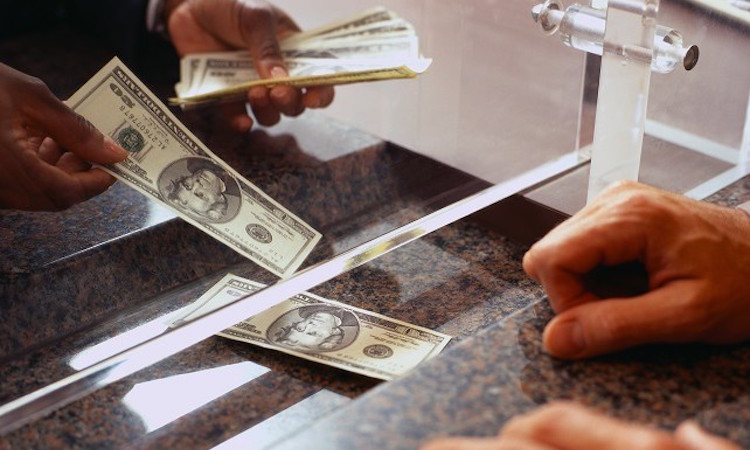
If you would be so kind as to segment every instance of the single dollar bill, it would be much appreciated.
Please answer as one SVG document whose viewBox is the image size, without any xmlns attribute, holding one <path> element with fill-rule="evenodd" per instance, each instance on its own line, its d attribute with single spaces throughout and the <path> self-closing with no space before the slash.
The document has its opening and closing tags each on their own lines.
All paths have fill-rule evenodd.
<svg viewBox="0 0 750 450">
<path fill-rule="evenodd" d="M 277 350 L 309 360 L 379 379 L 390 380 L 407 372 L 422 362 L 434 357 L 447 345 L 451 338 L 447 335 L 308 293 L 302 293 L 250 318 L 246 319 L 218 334 L 223 337 Z M 181 312 L 171 325 L 176 326 L 186 321 L 190 321 L 242 297 L 262 289 L 264 285 L 229 273 L 202 296 L 192 305 Z"/>
<path fill-rule="evenodd" d="M 193 135 L 119 59 L 114 58 L 68 100 L 69 106 L 87 119 L 97 128 L 131 153 L 127 160 L 103 168 L 122 181 L 175 212 L 186 221 L 278 276 L 285 277 L 293 274 L 321 238 L 319 233 L 247 180 L 221 160 Z"/>
</svg>

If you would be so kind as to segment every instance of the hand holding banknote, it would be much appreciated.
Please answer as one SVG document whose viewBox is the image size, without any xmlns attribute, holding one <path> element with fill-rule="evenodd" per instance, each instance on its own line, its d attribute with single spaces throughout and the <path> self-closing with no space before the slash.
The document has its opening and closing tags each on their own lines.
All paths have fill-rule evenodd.
<svg viewBox="0 0 750 450">
<path fill-rule="evenodd" d="M 288 76 L 288 71 L 280 52 L 279 39 L 297 32 L 299 28 L 287 14 L 264 1 L 220 0 L 205 0 L 179 1 L 167 2 L 165 14 L 171 39 L 179 55 L 242 49 L 248 51 L 252 58 L 254 68 L 262 78 L 284 78 Z M 245 99 L 250 105 L 256 120 L 263 125 L 272 125 L 278 122 L 282 114 L 288 116 L 298 116 L 307 108 L 318 108 L 328 106 L 333 100 L 333 88 L 329 86 L 298 88 L 286 85 L 280 85 L 272 88 L 257 86 L 247 90 L 244 99 L 220 105 L 231 127 L 242 132 L 249 130 L 253 123 L 245 109 Z"/>
<path fill-rule="evenodd" d="M 105 191 L 116 179 L 100 169 L 92 168 L 90 162 L 105 164 L 113 163 L 127 158 L 127 152 L 109 140 L 105 140 L 102 134 L 86 120 L 71 110 L 51 93 L 47 86 L 39 80 L 0 63 L 0 208 L 8 208 L 30 210 L 61 210 Z"/>
<path fill-rule="evenodd" d="M 424 72 L 431 65 L 431 59 L 420 56 L 419 41 L 414 28 L 409 22 L 383 7 L 375 7 L 342 20 L 329 23 L 317 28 L 286 37 L 280 42 L 282 59 L 290 76 L 267 78 L 256 69 L 256 57 L 249 51 L 191 53 L 181 58 L 180 81 L 175 88 L 178 97 L 169 100 L 175 105 L 192 106 L 213 102 L 225 102 L 244 98 L 248 90 L 263 87 L 275 89 L 280 85 L 300 87 L 312 92 L 315 86 L 324 86 L 403 78 L 412 78 Z"/>
</svg>

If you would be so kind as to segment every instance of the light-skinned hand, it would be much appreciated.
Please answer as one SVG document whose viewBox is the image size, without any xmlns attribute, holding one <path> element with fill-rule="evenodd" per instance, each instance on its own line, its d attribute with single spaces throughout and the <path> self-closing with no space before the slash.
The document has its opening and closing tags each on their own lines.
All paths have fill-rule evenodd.
<svg viewBox="0 0 750 450">
<path fill-rule="evenodd" d="M 554 402 L 524 415 L 513 418 L 502 429 L 498 437 L 482 438 L 443 438 L 432 441 L 423 446 L 420 450 L 580 450 L 585 449 L 608 450 L 743 450 L 729 441 L 709 434 L 692 421 L 683 422 L 674 433 L 645 426 L 617 420 L 575 404 L 566 402 Z"/>
<path fill-rule="evenodd" d="M 256 69 L 262 78 L 281 78 L 289 76 L 279 49 L 279 39 L 299 31 L 299 27 L 287 14 L 265 1 L 257 0 L 171 0 L 166 3 L 165 11 L 170 38 L 180 57 L 190 53 L 212 52 L 242 49 L 249 50 Z M 333 101 L 334 93 L 333 87 L 324 86 L 301 89 L 281 85 L 272 88 L 256 87 L 249 90 L 247 98 L 256 119 L 261 125 L 269 126 L 278 122 L 282 114 L 291 117 L 300 115 L 307 108 L 320 108 L 328 106 Z M 249 130 L 253 123 L 242 104 L 235 102 L 220 105 L 233 129 L 242 132 Z"/>
<path fill-rule="evenodd" d="M 117 162 L 127 158 L 127 152 L 97 130 L 85 119 L 74 112 L 52 94 L 42 81 L 0 63 L 0 208 L 31 210 L 61 210 L 88 199 L 106 190 L 116 179 L 99 168 L 92 168 L 91 163 L 108 164 Z"/>
<path fill-rule="evenodd" d="M 699 342 L 719 344 L 736 343 L 750 338 L 750 218 L 742 211 L 709 204 L 633 182 L 621 182 L 605 190 L 589 205 L 554 229 L 532 247 L 525 255 L 523 265 L 528 274 L 542 284 L 557 315 L 546 327 L 543 339 L 549 353 L 560 358 L 583 358 L 649 343 L 672 343 Z M 599 266 L 611 266 L 634 261 L 642 264 L 648 276 L 648 288 L 645 294 L 628 298 L 599 298 L 587 289 L 584 277 Z"/>
</svg>

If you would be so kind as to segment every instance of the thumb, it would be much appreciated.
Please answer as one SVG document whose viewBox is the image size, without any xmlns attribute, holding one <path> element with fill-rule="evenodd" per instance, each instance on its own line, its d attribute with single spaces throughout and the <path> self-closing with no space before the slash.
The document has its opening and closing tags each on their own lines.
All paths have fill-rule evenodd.
<svg viewBox="0 0 750 450">
<path fill-rule="evenodd" d="M 741 450 L 741 448 L 726 440 L 712 435 L 703 430 L 698 424 L 692 421 L 685 421 L 676 429 L 675 436 L 678 441 L 685 445 L 691 450 Z"/>
<path fill-rule="evenodd" d="M 558 315 L 545 328 L 543 339 L 546 350 L 554 356 L 569 359 L 576 359 L 590 357 L 624 349 L 651 342 L 682 342 L 690 340 L 700 328 L 699 317 L 684 306 L 688 293 L 675 284 L 633 298 L 618 298 L 594 301 L 577 306 Z"/>
<path fill-rule="evenodd" d="M 32 108 L 29 114 L 35 125 L 66 150 L 75 154 L 87 161 L 100 164 L 111 164 L 127 158 L 128 152 L 107 138 L 86 119 L 72 110 L 56 97 L 52 96 L 36 108 Z"/>
<path fill-rule="evenodd" d="M 289 76 L 282 57 L 277 35 L 277 16 L 272 6 L 258 7 L 243 5 L 240 15 L 240 29 L 242 40 L 250 52 L 256 68 L 262 78 L 279 78 Z"/>
</svg>

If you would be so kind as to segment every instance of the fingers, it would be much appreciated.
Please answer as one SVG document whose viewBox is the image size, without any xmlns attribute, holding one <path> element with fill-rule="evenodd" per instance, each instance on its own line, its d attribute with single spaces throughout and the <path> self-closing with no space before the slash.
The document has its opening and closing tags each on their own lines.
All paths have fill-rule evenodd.
<svg viewBox="0 0 750 450">
<path fill-rule="evenodd" d="M 507 422 L 497 438 L 443 438 L 426 443 L 420 450 L 574 450 L 587 449 L 612 450 L 742 450 L 738 446 L 727 440 L 710 435 L 702 430 L 693 422 L 684 423 L 672 434 L 653 428 L 617 420 L 570 402 L 553 402 L 524 415 L 518 416 Z"/>
<path fill-rule="evenodd" d="M 269 5 L 252 5 L 242 4 L 239 14 L 240 34 L 245 45 L 250 52 L 256 69 L 262 78 L 280 79 L 289 77 L 281 52 L 278 40 L 278 28 L 279 20 L 283 18 L 285 28 L 298 28 L 290 19 Z M 272 125 L 279 121 L 278 113 L 292 117 L 298 116 L 304 112 L 306 104 L 303 100 L 302 90 L 288 86 L 281 85 L 268 89 L 256 89 L 248 93 L 248 97 L 256 117 L 262 125 Z M 325 93 L 322 99 L 313 98 L 309 102 L 325 100 Z M 275 113 L 270 107 L 276 108 Z"/>
<path fill-rule="evenodd" d="M 686 421 L 681 424 L 675 432 L 675 436 L 679 442 L 683 444 L 690 450 L 742 450 L 740 447 L 727 440 L 711 435 L 706 432 L 696 423 L 692 421 Z"/>
<path fill-rule="evenodd" d="M 57 143 L 53 140 L 49 138 L 45 138 L 42 142 L 37 153 L 40 159 L 45 162 L 52 165 L 56 165 L 58 161 L 64 152 Z"/>
<path fill-rule="evenodd" d="M 64 152 L 50 139 L 45 139 L 39 153 L 55 154 L 59 155 L 54 162 L 44 160 L 28 166 L 30 171 L 29 175 L 35 179 L 37 184 L 45 195 L 48 204 L 46 208 L 59 209 L 65 209 L 75 204 L 89 199 L 107 190 L 116 180 L 113 176 L 100 169 L 92 169 L 91 164 L 71 152 Z"/>
<path fill-rule="evenodd" d="M 107 190 L 115 181 L 114 177 L 100 169 L 91 169 L 90 165 L 71 153 L 66 153 L 60 159 L 57 166 L 51 165 L 41 161 L 27 165 L 27 171 L 26 176 L 31 182 L 23 192 L 16 193 L 13 199 L 6 199 L 7 206 L 20 209 L 33 210 L 61 210 L 66 209 L 73 205 L 89 199 Z"/>
<path fill-rule="evenodd" d="M 36 87 L 35 91 L 37 99 L 33 107 L 27 108 L 26 114 L 32 122 L 34 127 L 54 140 L 62 147 L 76 154 L 85 160 L 100 164 L 109 164 L 121 161 L 127 158 L 128 153 L 110 139 L 105 137 L 86 119 L 73 111 L 53 95 L 44 87 Z M 51 154 L 45 154 L 46 158 Z"/>
<path fill-rule="evenodd" d="M 690 300 L 694 293 L 693 287 L 686 282 L 676 282 L 659 290 L 650 292 L 641 296 L 632 298 L 599 300 L 580 305 L 559 314 L 546 326 L 543 337 L 545 349 L 554 356 L 567 359 L 574 359 L 590 357 L 654 342 L 687 342 L 702 336 L 714 326 L 713 318 L 701 316 L 702 310 L 692 310 L 689 306 Z"/>
<path fill-rule="evenodd" d="M 220 109 L 220 114 L 213 115 L 214 126 L 220 129 L 224 129 L 228 128 L 241 133 L 247 133 L 251 128 L 253 124 L 253 119 L 249 116 L 244 102 L 232 102 L 230 103 L 222 103 L 216 106 Z"/>
<path fill-rule="evenodd" d="M 333 101 L 334 97 L 334 88 L 331 86 L 320 86 L 314 87 L 307 88 L 302 98 L 304 106 L 312 109 L 328 107 Z"/>
<path fill-rule="evenodd" d="M 665 432 L 619 421 L 571 403 L 555 402 L 526 415 L 517 417 L 508 422 L 503 428 L 500 435 L 501 439 L 531 440 L 558 450 L 598 449 L 603 450 L 630 450 L 634 449 L 649 450 L 687 450 Z"/>
<path fill-rule="evenodd" d="M 660 212 L 658 200 L 646 194 L 646 189 L 634 183 L 620 183 L 603 191 L 597 200 L 557 227 L 529 249 L 523 260 L 523 266 L 529 275 L 543 285 L 556 313 L 594 299 L 584 284 L 584 276 L 599 266 L 610 266 L 638 261 L 646 264 L 650 241 L 660 234 L 669 234 L 669 230 L 658 229 L 660 222 L 656 217 Z"/>
<path fill-rule="evenodd" d="M 596 221 L 585 221 L 573 219 L 551 232 L 543 239 L 533 246 L 525 255 L 523 261 L 524 270 L 543 285 L 553 308 L 558 313 L 582 303 L 595 300 L 596 296 L 589 292 L 584 282 L 585 275 L 601 265 L 610 265 L 637 260 L 642 252 L 644 245 L 642 235 L 644 231 L 638 228 L 627 230 L 617 226 L 609 227 Z"/>
<path fill-rule="evenodd" d="M 420 448 L 420 450 L 554 450 L 554 448 L 531 440 L 509 438 L 509 439 L 487 438 L 448 438 L 446 439 L 440 439 L 429 442 Z"/>
<path fill-rule="evenodd" d="M 272 103 L 270 98 L 268 89 L 261 87 L 253 87 L 248 93 L 248 101 L 250 104 L 256 119 L 261 125 L 268 126 L 274 125 L 280 121 L 281 115 L 279 111 Z"/>
<path fill-rule="evenodd" d="M 241 1 L 238 6 L 238 20 L 240 36 L 245 46 L 250 52 L 258 73 L 264 78 L 280 78 L 288 76 L 278 41 L 277 27 L 279 18 L 279 12 L 265 2 L 249 4 Z"/>
<path fill-rule="evenodd" d="M 106 191 L 116 180 L 112 175 L 98 168 L 94 168 L 87 171 L 74 173 L 76 174 L 71 175 L 77 185 L 77 189 L 74 189 L 72 194 L 68 199 L 73 202 L 67 206 L 85 201 L 98 195 Z"/>
</svg>

